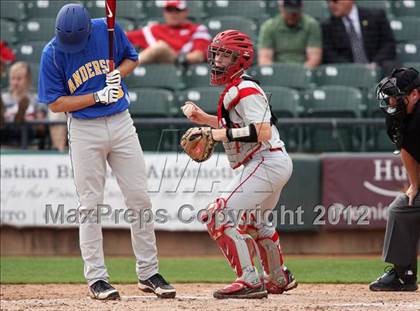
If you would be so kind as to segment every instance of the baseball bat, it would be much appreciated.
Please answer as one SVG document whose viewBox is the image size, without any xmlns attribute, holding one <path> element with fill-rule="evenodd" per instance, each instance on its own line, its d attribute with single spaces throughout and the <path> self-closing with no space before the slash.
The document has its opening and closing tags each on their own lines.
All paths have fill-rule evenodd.
<svg viewBox="0 0 420 311">
<path fill-rule="evenodd" d="M 114 30 L 116 14 L 116 0 L 104 0 L 106 1 L 105 5 L 107 24 L 108 37 L 109 49 L 109 70 L 110 72 L 114 70 L 115 69 L 114 58 Z"/>
</svg>

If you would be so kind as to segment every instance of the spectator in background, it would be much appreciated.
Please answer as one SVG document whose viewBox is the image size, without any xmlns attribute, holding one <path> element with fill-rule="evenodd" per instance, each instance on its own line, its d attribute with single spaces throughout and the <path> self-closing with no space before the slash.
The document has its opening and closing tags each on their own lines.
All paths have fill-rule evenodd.
<svg viewBox="0 0 420 311">
<path fill-rule="evenodd" d="M 11 63 L 15 60 L 15 56 L 13 52 L 10 48 L 8 48 L 6 43 L 2 40 L 0 40 L 0 73 L 1 85 L 3 88 L 3 81 L 6 77 L 6 66 Z M 4 112 L 4 105 L 1 95 L 0 98 L 0 129 L 3 129 L 5 125 Z M 3 136 L 3 131 L 2 134 Z"/>
<path fill-rule="evenodd" d="M 47 110 L 45 106 L 38 103 L 36 94 L 31 89 L 32 80 L 30 68 L 28 64 L 24 62 L 16 62 L 10 67 L 9 76 L 9 84 L 8 91 L 4 92 L 1 94 L 3 105 L 3 117 L 5 122 L 14 123 L 22 123 L 26 121 L 41 120 L 45 119 Z M 6 126 L 2 131 L 2 143 L 16 143 L 20 138 L 20 130 L 14 126 Z M 37 126 L 30 131 L 29 138 L 38 137 L 45 137 L 46 131 L 45 126 Z"/>
<path fill-rule="evenodd" d="M 323 63 L 369 63 L 373 68 L 377 65 L 383 67 L 385 75 L 396 66 L 396 43 L 388 20 L 383 10 L 357 7 L 353 0 L 328 0 L 329 7 L 331 15 L 330 19 L 323 23 L 322 27 L 323 35 Z"/>
<path fill-rule="evenodd" d="M 321 63 L 322 55 L 322 45 L 321 30 L 319 24 L 314 18 L 302 13 L 302 0 L 279 0 L 280 14 L 270 19 L 263 23 L 260 30 L 258 41 L 258 65 L 270 65 L 274 63 L 302 63 L 306 67 L 311 69 L 316 67 Z"/>
<path fill-rule="evenodd" d="M 139 64 L 156 63 L 175 63 L 185 65 L 205 62 L 206 58 L 207 48 L 211 39 L 206 27 L 203 25 L 195 24 L 188 20 L 188 12 L 187 2 L 183 0 L 176 0 L 174 1 L 165 1 L 163 15 L 166 23 L 161 24 L 157 23 L 145 27 L 139 30 L 131 31 L 127 32 L 127 37 L 133 45 L 142 49 L 139 55 Z"/>
</svg>

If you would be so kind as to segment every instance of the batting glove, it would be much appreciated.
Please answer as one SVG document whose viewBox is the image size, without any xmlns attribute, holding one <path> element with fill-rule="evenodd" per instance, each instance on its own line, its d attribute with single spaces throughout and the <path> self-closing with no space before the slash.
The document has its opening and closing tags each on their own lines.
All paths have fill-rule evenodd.
<svg viewBox="0 0 420 311">
<path fill-rule="evenodd" d="M 93 96 L 94 94 L 95 103 L 100 103 L 106 105 L 108 105 L 114 103 L 118 101 L 119 89 L 119 85 L 107 85 L 106 87 L 99 91 L 94 93 Z"/>
<path fill-rule="evenodd" d="M 116 69 L 106 74 L 106 84 L 109 85 L 115 85 L 119 86 L 121 83 L 121 74 L 119 70 Z"/>
</svg>

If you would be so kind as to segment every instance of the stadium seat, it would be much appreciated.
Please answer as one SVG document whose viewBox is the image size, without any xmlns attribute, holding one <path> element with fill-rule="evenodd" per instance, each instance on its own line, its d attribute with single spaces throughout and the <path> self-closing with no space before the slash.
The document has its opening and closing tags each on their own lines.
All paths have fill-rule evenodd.
<svg viewBox="0 0 420 311">
<path fill-rule="evenodd" d="M 1 40 L 5 41 L 6 42 L 10 45 L 16 42 L 17 40 L 16 30 L 16 26 L 15 22 L 9 21 L 2 18 L 0 21 L 0 27 Z"/>
<path fill-rule="evenodd" d="M 10 1 L 6 1 L 2 0 L 4 1 L 0 1 L 0 6 L 1 18 L 8 19 L 10 19 L 16 21 L 24 20 L 26 17 L 25 6 L 23 1 L 14 0 L 14 1 L 8 0 Z"/>
<path fill-rule="evenodd" d="M 62 7 L 67 4 L 72 3 L 83 3 L 83 1 L 57 0 L 31 0 L 25 1 L 27 17 L 30 19 L 35 18 L 54 18 L 55 20 L 57 14 Z"/>
<path fill-rule="evenodd" d="M 297 117 L 302 111 L 300 104 L 300 96 L 299 92 L 293 89 L 284 87 L 263 87 L 266 94 L 272 107 L 272 111 L 277 118 L 290 118 Z M 281 139 L 286 142 L 287 150 L 293 152 L 298 151 L 301 145 L 300 140 L 299 130 L 301 127 L 287 124 L 283 125 L 280 121 L 277 125 L 279 130 Z"/>
<path fill-rule="evenodd" d="M 392 8 L 391 1 L 387 0 L 357 0 L 356 2 L 358 6 L 367 8 L 384 10 L 388 18 L 388 19 L 393 17 L 393 13 Z"/>
<path fill-rule="evenodd" d="M 142 2 L 145 4 L 143 9 L 146 17 L 149 19 L 161 18 L 163 15 L 163 7 L 164 1 L 148 0 Z M 204 1 L 187 1 L 188 5 L 189 13 L 189 18 L 196 20 L 200 20 L 206 17 L 206 13 L 204 7 Z"/>
<path fill-rule="evenodd" d="M 406 62 L 402 64 L 404 65 L 403 66 L 408 68 L 411 67 L 415 68 L 416 70 L 420 72 L 420 62 Z"/>
<path fill-rule="evenodd" d="M 295 90 L 290 88 L 277 86 L 266 87 L 262 86 L 268 98 L 273 110 L 277 117 L 287 118 L 296 117 L 303 111 L 300 105 L 300 96 L 299 92 Z"/>
<path fill-rule="evenodd" d="M 118 18 L 117 22 L 121 27 L 124 31 L 131 31 L 136 29 L 137 28 L 135 23 L 132 20 L 124 18 Z"/>
<path fill-rule="evenodd" d="M 174 107 L 174 96 L 172 92 L 164 89 L 148 88 L 129 89 L 130 105 L 129 110 L 133 117 L 139 117 L 143 118 L 148 117 L 167 117 L 171 115 Z M 152 151 L 175 151 L 177 147 L 177 135 L 171 127 L 171 126 L 166 125 L 150 127 L 142 126 L 141 123 L 136 125 L 137 132 L 139 136 L 140 142 L 143 150 Z"/>
<path fill-rule="evenodd" d="M 311 16 L 320 21 L 322 21 L 329 18 L 330 15 L 328 6 L 327 1 L 321 0 L 305 0 L 303 4 L 303 12 Z"/>
<path fill-rule="evenodd" d="M 397 42 L 406 42 L 420 40 L 420 17 L 414 17 L 410 16 L 408 17 L 403 17 L 391 21 L 390 24 Z"/>
<path fill-rule="evenodd" d="M 145 16 L 143 7 L 144 3 L 143 1 L 118 1 L 116 10 L 117 14 L 117 21 L 120 22 L 120 19 L 123 18 L 128 19 L 134 22 L 138 21 L 144 18 Z M 105 17 L 106 12 L 105 11 L 105 1 L 98 1 L 92 0 L 86 2 L 85 6 L 89 11 L 92 18 L 100 18 Z"/>
<path fill-rule="evenodd" d="M 202 108 L 205 112 L 213 114 L 217 112 L 218 103 L 220 94 L 223 89 L 218 87 L 199 87 L 197 88 L 193 88 L 185 90 L 178 95 L 178 115 L 183 115 L 179 108 L 187 101 L 192 101 Z"/>
<path fill-rule="evenodd" d="M 250 36 L 252 40 L 257 40 L 257 24 L 251 20 L 243 17 L 237 16 L 223 16 L 221 17 L 214 17 L 206 19 L 204 23 L 207 27 L 212 37 L 223 30 L 230 29 L 235 29 L 240 31 Z"/>
<path fill-rule="evenodd" d="M 210 84 L 210 70 L 207 64 L 199 64 L 195 65 L 190 65 L 185 71 L 183 76 L 186 88 L 201 87 L 208 87 Z"/>
<path fill-rule="evenodd" d="M 32 85 L 35 90 L 39 89 L 38 88 L 38 83 L 40 67 L 39 62 L 35 63 L 29 63 L 32 79 Z"/>
<path fill-rule="evenodd" d="M 129 108 L 130 112 L 133 116 L 144 117 L 148 116 L 155 117 L 166 117 L 171 116 L 173 110 L 174 104 L 174 96 L 172 92 L 164 89 L 148 88 L 140 88 L 134 89 L 134 88 L 129 90 L 130 104 Z"/>
<path fill-rule="evenodd" d="M 36 41 L 38 42 L 26 42 L 22 43 L 15 47 L 16 57 L 17 60 L 22 61 L 36 63 L 36 62 L 40 62 L 41 56 L 43 49 L 48 42 L 40 41 Z"/>
<path fill-rule="evenodd" d="M 411 16 L 419 17 L 420 15 L 420 2 L 417 0 L 394 0 L 393 3 L 393 12 L 396 17 Z"/>
<path fill-rule="evenodd" d="M 255 0 L 251 1 L 241 0 L 211 0 L 206 2 L 206 10 L 208 14 L 209 18 L 218 18 L 222 16 L 239 16 L 251 19 L 255 21 L 260 20 L 264 20 L 268 17 L 266 13 L 266 2 L 263 0 Z"/>
<path fill-rule="evenodd" d="M 420 58 L 420 41 L 415 41 L 417 42 L 406 43 L 402 43 L 397 45 L 397 58 L 400 62 L 404 63 L 405 62 L 419 62 Z"/>
<path fill-rule="evenodd" d="M 361 107 L 363 107 L 363 101 L 361 91 L 355 88 L 340 86 L 326 86 L 315 89 L 303 91 L 301 99 L 305 110 L 304 115 L 307 117 L 325 117 L 329 118 L 334 117 L 351 117 L 355 118 L 361 116 Z M 310 151 L 317 152 L 340 151 L 354 151 L 361 147 L 360 136 L 360 132 L 353 127 L 342 125 L 336 125 L 332 124 L 327 126 L 311 125 L 305 127 L 306 139 L 305 145 Z"/>
<path fill-rule="evenodd" d="M 373 87 L 378 82 L 380 75 L 379 69 L 372 69 L 367 66 L 363 64 L 331 64 L 327 65 L 322 65 L 318 67 L 315 71 L 314 76 L 316 84 L 321 86 L 326 85 L 338 85 L 349 86 L 358 88 L 363 89 L 368 89 Z"/>
<path fill-rule="evenodd" d="M 54 35 L 55 30 L 55 18 L 40 18 L 36 19 L 32 19 L 24 22 L 19 25 L 17 34 L 20 42 L 35 41 L 47 41 L 51 40 Z"/>
<path fill-rule="evenodd" d="M 281 86 L 293 88 L 298 89 L 304 89 L 309 88 L 313 86 L 312 79 L 312 72 L 300 64 L 287 64 L 280 63 L 269 66 L 257 66 L 253 67 L 250 71 L 253 76 L 260 81 L 263 87 L 268 86 Z"/>
<path fill-rule="evenodd" d="M 151 87 L 164 88 L 174 90 L 181 89 L 183 85 L 181 78 L 181 71 L 173 65 L 159 64 L 150 64 L 135 68 L 132 74 L 125 78 L 125 82 L 127 83 L 128 87 Z"/>
</svg>

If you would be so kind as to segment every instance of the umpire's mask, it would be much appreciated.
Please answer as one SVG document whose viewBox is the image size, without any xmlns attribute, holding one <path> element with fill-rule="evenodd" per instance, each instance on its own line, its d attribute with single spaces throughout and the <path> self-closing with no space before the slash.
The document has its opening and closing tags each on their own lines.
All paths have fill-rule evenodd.
<svg viewBox="0 0 420 311">
<path fill-rule="evenodd" d="M 420 85 L 420 79 L 419 72 L 413 68 L 399 68 L 392 71 L 391 75 L 380 81 L 376 88 L 376 97 L 380 102 L 379 106 L 384 112 L 393 117 L 400 119 L 404 119 L 407 113 L 406 110 L 407 101 L 405 97 L 411 93 L 411 91 Z"/>
</svg>

